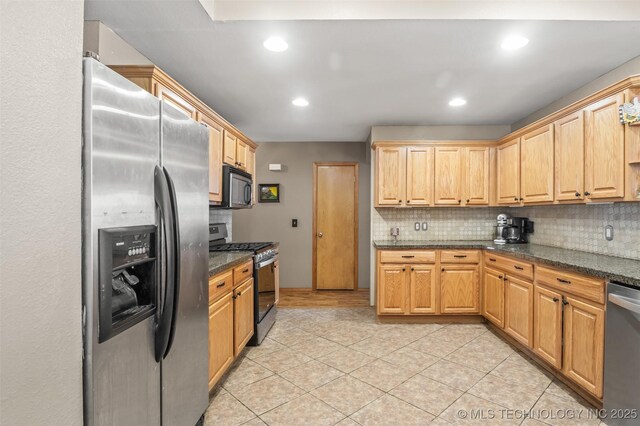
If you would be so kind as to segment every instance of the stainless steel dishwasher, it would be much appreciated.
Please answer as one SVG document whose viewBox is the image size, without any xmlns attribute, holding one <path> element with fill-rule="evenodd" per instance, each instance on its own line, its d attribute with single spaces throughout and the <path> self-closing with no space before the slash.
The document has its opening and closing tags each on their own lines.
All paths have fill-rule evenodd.
<svg viewBox="0 0 640 426">
<path fill-rule="evenodd" d="M 607 418 L 603 419 L 608 426 L 619 425 L 638 425 L 640 416 L 640 289 L 630 287 L 613 282 L 608 284 L 605 343 L 604 396 L 604 407 L 606 411 Z"/>
</svg>

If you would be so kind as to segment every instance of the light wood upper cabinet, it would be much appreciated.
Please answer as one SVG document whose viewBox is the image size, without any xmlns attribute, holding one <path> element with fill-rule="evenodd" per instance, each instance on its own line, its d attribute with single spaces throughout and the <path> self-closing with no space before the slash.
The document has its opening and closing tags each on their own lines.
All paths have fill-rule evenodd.
<svg viewBox="0 0 640 426">
<path fill-rule="evenodd" d="M 380 147 L 376 149 L 376 175 L 377 179 L 376 186 L 376 205 L 382 206 L 401 205 L 405 202 L 406 186 L 406 147 Z"/>
<path fill-rule="evenodd" d="M 189 118 L 196 119 L 197 111 L 196 107 L 190 103 L 185 99 L 167 87 L 159 83 L 155 87 L 156 92 L 155 94 L 158 98 L 167 102 L 174 106 L 186 114 Z"/>
<path fill-rule="evenodd" d="M 253 278 L 251 278 L 242 284 L 233 292 L 234 302 L 234 355 L 238 356 L 254 333 L 254 283 Z"/>
<path fill-rule="evenodd" d="M 228 294 L 209 306 L 209 334 L 208 338 L 209 342 L 209 390 L 217 382 L 234 360 L 234 312 L 232 294 L 230 291 Z"/>
<path fill-rule="evenodd" d="M 624 102 L 624 94 L 620 93 L 593 104 L 585 109 L 585 193 L 588 199 L 623 198 L 625 193 L 624 183 L 625 179 L 625 127 L 618 120 L 618 106 Z"/>
<path fill-rule="evenodd" d="M 505 296 L 504 285 L 504 273 L 485 267 L 483 277 L 482 315 L 502 329 L 504 326 L 504 300 Z"/>
<path fill-rule="evenodd" d="M 413 314 L 433 314 L 437 312 L 436 301 L 436 294 L 437 274 L 435 265 L 415 265 L 410 267 L 409 295 L 410 303 L 409 313 Z"/>
<path fill-rule="evenodd" d="M 209 200 L 213 203 L 221 203 L 222 199 L 222 149 L 223 129 L 221 125 L 206 115 L 199 113 L 200 122 L 206 126 L 209 130 Z"/>
<path fill-rule="evenodd" d="M 462 199 L 462 154 L 463 148 L 459 147 L 435 147 L 435 180 L 434 195 L 435 197 L 434 204 L 439 205 L 461 205 Z"/>
<path fill-rule="evenodd" d="M 377 283 L 378 287 L 378 314 L 396 314 L 403 315 L 406 311 L 406 287 L 407 281 L 406 266 L 402 265 L 381 265 L 378 269 L 378 279 Z"/>
<path fill-rule="evenodd" d="M 246 143 L 240 139 L 237 139 L 236 148 L 236 166 L 243 170 L 248 170 L 247 165 L 248 159 L 248 147 Z"/>
<path fill-rule="evenodd" d="M 562 297 L 559 293 L 535 284 L 534 291 L 534 344 L 533 349 L 536 354 L 544 360 L 560 370 L 562 364 Z"/>
<path fill-rule="evenodd" d="M 584 154 L 584 145 L 585 141 L 584 130 L 584 111 L 579 111 L 559 119 L 554 123 L 555 139 L 555 200 L 560 202 L 567 201 L 584 200 L 584 175 L 585 171 Z"/>
<path fill-rule="evenodd" d="M 597 397 L 602 397 L 603 375 L 604 338 L 604 311 L 601 307 L 584 302 L 567 295 L 564 313 L 564 349 L 563 372 L 568 376 Z"/>
<path fill-rule="evenodd" d="M 465 166 L 462 173 L 465 175 L 464 183 L 464 196 L 463 201 L 465 205 L 489 205 L 490 179 L 490 147 L 469 147 L 465 149 Z"/>
<path fill-rule="evenodd" d="M 533 346 L 533 340 L 534 289 L 534 285 L 530 282 L 509 276 L 506 277 L 505 284 L 505 331 L 521 343 L 532 349 Z"/>
<path fill-rule="evenodd" d="M 237 165 L 236 154 L 236 150 L 237 140 L 236 136 L 225 130 L 224 132 L 223 147 L 223 162 L 230 165 L 235 167 Z"/>
<path fill-rule="evenodd" d="M 528 203 L 551 202 L 554 200 L 554 127 L 552 124 L 547 126 L 541 127 L 523 135 L 520 140 L 521 168 L 521 187 L 520 196 L 525 204 Z"/>
<path fill-rule="evenodd" d="M 423 206 L 433 204 L 434 172 L 434 147 L 408 147 L 406 153 L 407 157 L 406 188 L 406 204 L 414 206 Z"/>
<path fill-rule="evenodd" d="M 497 200 L 499 204 L 518 204 L 520 201 L 520 139 L 516 138 L 503 144 L 497 148 Z"/>
<path fill-rule="evenodd" d="M 458 314 L 479 313 L 479 265 L 447 265 L 442 267 L 440 278 L 440 313 L 445 314 Z"/>
</svg>

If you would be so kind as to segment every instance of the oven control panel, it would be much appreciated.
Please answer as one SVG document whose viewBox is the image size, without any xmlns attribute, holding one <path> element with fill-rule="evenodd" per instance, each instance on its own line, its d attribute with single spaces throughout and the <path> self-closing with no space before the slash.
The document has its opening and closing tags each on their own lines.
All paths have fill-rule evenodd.
<svg viewBox="0 0 640 426">
<path fill-rule="evenodd" d="M 267 259 L 271 258 L 277 255 L 278 253 L 278 249 L 276 248 L 270 248 L 266 250 L 261 252 L 260 252 L 255 255 L 255 261 L 259 263 L 260 262 Z"/>
</svg>

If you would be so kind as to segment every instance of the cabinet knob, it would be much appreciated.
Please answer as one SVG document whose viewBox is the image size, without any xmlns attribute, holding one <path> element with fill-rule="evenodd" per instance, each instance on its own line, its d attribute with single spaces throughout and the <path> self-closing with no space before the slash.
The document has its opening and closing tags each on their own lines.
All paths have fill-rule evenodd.
<svg viewBox="0 0 640 426">
<path fill-rule="evenodd" d="M 319 237 L 317 238 L 322 238 L 323 237 L 323 233 L 322 232 L 318 232 L 317 236 Z"/>
<path fill-rule="evenodd" d="M 414 271 L 414 267 L 411 267 L 411 271 Z"/>
<path fill-rule="evenodd" d="M 445 272 L 445 268 L 442 268 L 442 272 Z"/>
<path fill-rule="evenodd" d="M 407 200 L 407 204 L 409 204 L 411 201 L 412 200 Z"/>
<path fill-rule="evenodd" d="M 586 191 L 585 191 L 584 195 L 586 196 L 590 196 L 591 195 L 590 192 Z"/>
<path fill-rule="evenodd" d="M 402 200 L 398 200 L 399 203 L 402 203 Z"/>
<path fill-rule="evenodd" d="M 469 203 L 470 201 L 470 199 L 468 199 L 467 198 L 466 203 Z"/>
<path fill-rule="evenodd" d="M 555 296 L 552 300 L 554 301 L 552 302 L 557 302 L 560 300 L 556 297 Z"/>
<path fill-rule="evenodd" d="M 406 268 L 404 267 L 403 266 L 402 271 L 406 271 Z"/>
<path fill-rule="evenodd" d="M 517 201 L 518 201 L 518 197 L 514 197 L 514 200 Z"/>
<path fill-rule="evenodd" d="M 569 303 L 564 297 L 562 301 L 563 305 L 568 305 Z"/>
<path fill-rule="evenodd" d="M 520 198 L 519 201 L 524 201 L 524 198 Z"/>
<path fill-rule="evenodd" d="M 578 197 L 580 197 L 581 193 L 579 192 L 575 192 L 575 196 Z"/>
<path fill-rule="evenodd" d="M 503 280 L 503 276 L 501 274 L 499 277 L 500 280 Z"/>
</svg>

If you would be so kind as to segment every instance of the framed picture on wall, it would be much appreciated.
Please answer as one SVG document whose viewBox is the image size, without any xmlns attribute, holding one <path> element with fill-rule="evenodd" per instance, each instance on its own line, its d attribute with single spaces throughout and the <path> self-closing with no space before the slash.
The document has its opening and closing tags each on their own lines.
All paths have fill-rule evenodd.
<svg viewBox="0 0 640 426">
<path fill-rule="evenodd" d="M 258 201 L 261 203 L 280 203 L 280 191 L 279 184 L 259 184 L 259 192 Z"/>
</svg>

